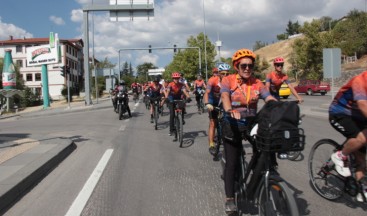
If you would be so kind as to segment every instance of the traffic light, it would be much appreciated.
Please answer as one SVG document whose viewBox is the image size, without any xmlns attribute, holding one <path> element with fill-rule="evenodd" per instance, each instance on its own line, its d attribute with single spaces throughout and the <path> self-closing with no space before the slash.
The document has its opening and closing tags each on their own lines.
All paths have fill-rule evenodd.
<svg viewBox="0 0 367 216">
<path fill-rule="evenodd" d="M 177 51 L 176 47 L 177 47 L 175 43 L 174 46 L 174 53 L 178 52 Z"/>
<path fill-rule="evenodd" d="M 70 74 L 70 67 L 68 65 L 66 68 L 66 74 Z"/>
<path fill-rule="evenodd" d="M 65 77 L 65 74 L 66 70 L 65 66 L 60 67 L 61 69 L 61 76 Z"/>
<path fill-rule="evenodd" d="M 151 46 L 150 44 L 149 47 L 149 53 L 152 53 Z"/>
</svg>

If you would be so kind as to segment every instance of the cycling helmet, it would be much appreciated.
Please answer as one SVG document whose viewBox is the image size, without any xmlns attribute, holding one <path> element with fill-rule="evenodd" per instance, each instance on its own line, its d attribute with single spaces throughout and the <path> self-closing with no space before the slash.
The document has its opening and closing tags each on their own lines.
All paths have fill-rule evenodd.
<svg viewBox="0 0 367 216">
<path fill-rule="evenodd" d="M 125 85 L 126 84 L 124 80 L 121 80 L 120 83 L 120 85 Z"/>
<path fill-rule="evenodd" d="M 229 65 L 226 63 L 222 63 L 218 65 L 218 68 L 219 72 L 224 71 L 229 71 L 230 69 L 230 65 Z"/>
<path fill-rule="evenodd" d="M 279 57 L 275 58 L 273 62 L 274 64 L 279 63 L 284 63 L 284 59 L 282 57 Z"/>
<path fill-rule="evenodd" d="M 174 79 L 175 78 L 181 78 L 181 76 L 179 72 L 176 72 L 172 73 L 171 77 Z"/>
<path fill-rule="evenodd" d="M 245 58 L 243 57 L 248 57 L 252 58 L 253 62 L 255 62 L 256 56 L 257 55 L 250 50 L 248 49 L 241 49 L 239 50 L 238 50 L 234 53 L 232 57 L 232 61 L 233 67 L 237 70 L 238 70 L 237 65 L 240 59 Z"/>
<path fill-rule="evenodd" d="M 217 73 L 218 72 L 218 68 L 216 67 L 215 66 L 212 70 L 212 73 Z"/>
</svg>

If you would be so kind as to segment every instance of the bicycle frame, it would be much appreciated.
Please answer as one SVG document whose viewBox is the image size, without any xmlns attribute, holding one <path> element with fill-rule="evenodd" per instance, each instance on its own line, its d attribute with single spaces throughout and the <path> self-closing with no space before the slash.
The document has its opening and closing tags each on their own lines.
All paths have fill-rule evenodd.
<svg viewBox="0 0 367 216">
<path fill-rule="evenodd" d="M 183 100 L 174 100 L 172 109 L 174 109 L 174 116 L 175 134 L 175 140 L 178 140 L 180 143 L 180 147 L 182 146 L 183 140 L 183 130 L 182 113 L 183 111 L 178 104 L 186 102 Z"/>
</svg>

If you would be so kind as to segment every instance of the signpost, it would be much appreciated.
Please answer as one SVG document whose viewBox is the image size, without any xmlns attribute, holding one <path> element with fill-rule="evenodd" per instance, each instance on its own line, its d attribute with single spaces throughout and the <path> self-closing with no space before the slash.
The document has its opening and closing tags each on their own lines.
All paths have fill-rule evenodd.
<svg viewBox="0 0 367 216">
<path fill-rule="evenodd" d="M 109 11 L 112 20 L 114 17 L 116 21 L 130 20 L 147 18 L 149 21 L 154 15 L 154 0 L 133 0 L 110 0 L 110 5 L 89 5 L 84 8 L 83 9 L 84 36 L 84 59 L 85 81 L 85 89 L 86 105 L 91 105 L 90 88 L 89 58 L 89 36 L 88 13 L 91 11 Z M 125 19 L 122 17 L 127 17 L 130 19 Z"/>
<path fill-rule="evenodd" d="M 323 74 L 324 78 L 331 78 L 332 85 L 331 86 L 332 100 L 334 97 L 334 90 L 333 92 L 334 84 L 334 79 L 340 77 L 341 75 L 341 49 L 339 48 L 324 48 L 323 51 Z"/>
</svg>

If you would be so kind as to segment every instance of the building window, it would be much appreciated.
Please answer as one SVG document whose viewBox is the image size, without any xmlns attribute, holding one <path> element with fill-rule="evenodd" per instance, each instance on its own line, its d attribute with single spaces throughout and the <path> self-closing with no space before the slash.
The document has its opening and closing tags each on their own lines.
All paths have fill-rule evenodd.
<svg viewBox="0 0 367 216">
<path fill-rule="evenodd" d="M 28 73 L 30 74 L 26 74 L 26 81 L 33 81 L 33 77 L 32 74 Z"/>
<path fill-rule="evenodd" d="M 16 65 L 20 67 L 23 67 L 23 60 L 16 60 Z"/>
<path fill-rule="evenodd" d="M 16 52 L 18 53 L 22 53 L 22 45 L 17 45 L 16 48 Z"/>
<path fill-rule="evenodd" d="M 35 76 L 35 81 L 41 81 L 41 73 L 36 73 Z"/>
</svg>

